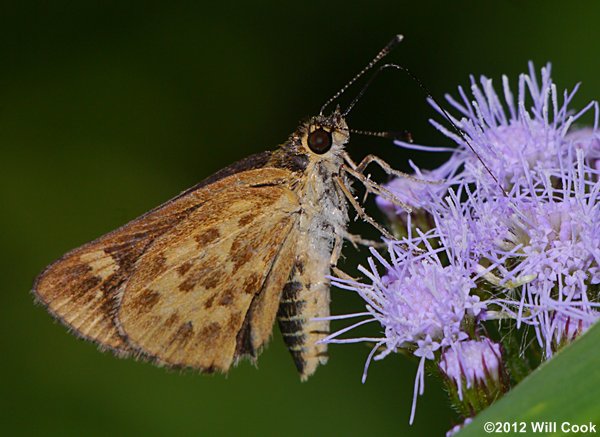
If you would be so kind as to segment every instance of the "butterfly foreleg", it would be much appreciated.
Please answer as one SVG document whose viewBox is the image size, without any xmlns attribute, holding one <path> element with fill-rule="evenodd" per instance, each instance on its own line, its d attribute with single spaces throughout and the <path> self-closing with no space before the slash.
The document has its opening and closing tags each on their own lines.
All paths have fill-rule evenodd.
<svg viewBox="0 0 600 437">
<path fill-rule="evenodd" d="M 347 165 L 342 165 L 342 170 L 349 175 L 361 182 L 365 188 L 366 192 L 365 195 L 371 193 L 379 196 L 397 206 L 402 207 L 406 212 L 411 212 L 411 207 L 398 198 L 390 191 L 385 187 L 373 181 L 368 177 Z"/>
<path fill-rule="evenodd" d="M 367 167 L 373 162 L 379 165 L 388 175 L 393 176 L 404 178 L 408 178 L 414 180 L 420 180 L 413 176 L 395 169 L 390 166 L 386 161 L 379 157 L 375 155 L 370 154 L 363 158 L 357 165 L 346 152 L 344 155 L 344 159 L 348 165 L 354 170 L 360 173 L 364 173 Z"/>
<path fill-rule="evenodd" d="M 335 181 L 341 191 L 355 210 L 360 218 L 374 227 L 386 238 L 391 239 L 395 238 L 385 229 L 381 226 L 373 219 L 367 214 L 360 204 L 353 195 L 350 190 L 343 178 L 340 176 L 335 176 Z"/>
<path fill-rule="evenodd" d="M 353 161 L 347 153 L 345 153 L 344 158 L 347 164 L 357 172 L 363 173 L 371 163 L 375 163 L 389 175 L 408 179 L 417 182 L 427 184 L 439 184 L 443 182 L 442 180 L 429 180 L 416 177 L 393 168 L 383 159 L 375 155 L 370 154 L 365 157 L 357 164 Z"/>
</svg>

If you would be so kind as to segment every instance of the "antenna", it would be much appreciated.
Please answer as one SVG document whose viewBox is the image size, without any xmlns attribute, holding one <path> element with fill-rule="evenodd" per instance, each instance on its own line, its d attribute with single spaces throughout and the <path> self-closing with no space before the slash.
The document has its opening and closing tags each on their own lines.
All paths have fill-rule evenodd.
<svg viewBox="0 0 600 437">
<path fill-rule="evenodd" d="M 476 156 L 486 170 L 495 182 L 508 198 L 508 195 L 497 178 L 492 172 L 488 166 L 474 148 L 465 134 L 453 121 L 448 113 L 437 101 L 431 94 L 428 88 L 409 70 L 407 68 L 397 64 L 390 63 L 380 66 L 363 87 L 351 103 L 348 108 L 344 111 L 343 116 L 345 117 L 363 95 L 369 86 L 381 71 L 390 68 L 394 68 L 404 72 L 412 79 L 413 79 L 424 92 L 429 99 L 435 103 L 442 113 L 444 117 L 449 123 L 455 131 Z"/>
<path fill-rule="evenodd" d="M 343 117 L 346 117 L 356 104 L 362 97 L 370 86 L 380 73 L 382 71 L 393 66 L 402 70 L 406 72 L 421 85 L 417 78 L 412 76 L 407 70 L 400 66 L 395 64 L 385 64 L 379 67 L 371 76 L 367 82 L 363 86 L 351 102 L 347 108 L 342 114 Z M 427 92 L 426 88 L 425 90 L 426 94 Z"/>
<path fill-rule="evenodd" d="M 328 100 L 324 103 L 320 110 L 319 114 L 322 115 L 326 107 L 334 101 L 340 96 L 355 82 L 368 71 L 372 68 L 382 59 L 390 53 L 403 39 L 403 35 L 398 34 L 374 57 L 372 61 L 368 64 L 334 95 Z"/>
<path fill-rule="evenodd" d="M 413 142 L 412 134 L 408 131 L 372 131 L 363 130 L 349 129 L 349 132 L 353 134 L 369 136 L 404 141 L 409 143 Z"/>
</svg>

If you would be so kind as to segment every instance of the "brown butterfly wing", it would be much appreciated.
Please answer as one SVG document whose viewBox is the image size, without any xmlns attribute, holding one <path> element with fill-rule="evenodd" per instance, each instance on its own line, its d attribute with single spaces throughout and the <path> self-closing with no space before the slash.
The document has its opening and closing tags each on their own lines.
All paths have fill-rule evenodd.
<svg viewBox="0 0 600 437">
<path fill-rule="evenodd" d="M 207 371 L 227 371 L 233 362 L 244 356 L 254 357 L 270 336 L 283 287 L 290 274 L 294 257 L 294 238 L 299 209 L 298 197 L 290 188 L 291 172 L 279 169 L 265 169 L 243 173 L 244 180 L 234 183 L 228 178 L 214 185 L 227 184 L 218 196 L 214 196 L 176 226 L 157 239 L 141 258 L 121 294 L 117 321 L 129 344 L 161 364 L 172 366 L 191 367 Z"/>
<path fill-rule="evenodd" d="M 102 348 L 108 348 L 119 354 L 125 355 L 132 351 L 120 334 L 114 322 L 114 314 L 116 307 L 118 294 L 133 272 L 137 261 L 160 235 L 171 229 L 197 209 L 211 197 L 219 195 L 218 191 L 224 189 L 226 184 L 215 187 L 214 183 L 242 172 L 265 167 L 272 157 L 272 152 L 265 152 L 247 158 L 224 169 L 170 201 L 114 231 L 96 240 L 70 252 L 49 266 L 39 275 L 34 284 L 33 292 L 37 300 L 46 306 L 47 310 L 80 337 L 96 342 Z"/>
<path fill-rule="evenodd" d="M 168 211 L 157 211 L 133 222 L 97 240 L 72 251 L 45 269 L 43 273 L 36 279 L 33 290 L 36 298 L 46 306 L 49 312 L 75 332 L 79 336 L 95 342 L 120 354 L 127 354 L 129 348 L 118 333 L 113 321 L 116 292 L 127 280 L 133 271 L 135 262 L 145 251 L 155 238 L 181 220 L 198 204 L 191 199 L 184 198 L 171 205 Z"/>
</svg>

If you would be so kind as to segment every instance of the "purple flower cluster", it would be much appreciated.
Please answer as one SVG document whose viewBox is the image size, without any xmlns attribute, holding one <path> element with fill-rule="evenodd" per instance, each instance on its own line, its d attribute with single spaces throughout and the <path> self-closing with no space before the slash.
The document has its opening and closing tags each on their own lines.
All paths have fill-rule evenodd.
<svg viewBox="0 0 600 437">
<path fill-rule="evenodd" d="M 529 73 L 520 76 L 515 97 L 506 77 L 501 78 L 503 91 L 499 96 L 489 78 L 482 77 L 478 83 L 472 76 L 470 93 L 459 87 L 459 100 L 446 95 L 451 114 L 431 101 L 433 106 L 458 132 L 432 119 L 434 126 L 458 145 L 447 162 L 439 168 L 427 171 L 414 166 L 415 177 L 439 182 L 425 184 L 414 179 L 396 179 L 386 187 L 414 210 L 409 214 L 378 198 L 378 204 L 390 221 L 398 239 L 389 242 L 386 256 L 374 250 L 366 268 L 360 267 L 365 279 L 361 281 L 335 279 L 334 285 L 357 292 L 367 302 L 363 320 L 328 337 L 327 342 L 369 341 L 374 344 L 364 372 L 372 359 L 380 359 L 393 352 L 406 351 L 419 358 L 411 423 L 417 395 L 423 393 L 425 361 L 435 362 L 443 375 L 456 387 L 457 398 L 462 401 L 469 388 L 475 386 L 503 390 L 503 349 L 487 335 L 489 324 L 508 320 L 516 329 L 526 325 L 533 328 L 537 340 L 536 345 L 546 359 L 584 331 L 600 317 L 600 134 L 598 130 L 598 105 L 593 101 L 576 114 L 568 109 L 577 89 L 563 93 L 561 99 L 550 75 L 550 65 L 542 68 L 540 82 L 531 63 Z M 376 321 L 383 329 L 381 337 L 339 338 L 357 325 Z M 577 128 L 575 124 L 586 112 L 594 115 L 592 128 Z M 401 147 L 433 151 L 448 150 L 398 142 Z M 512 330 L 513 335 L 527 330 Z"/>
<path fill-rule="evenodd" d="M 377 360 L 401 349 L 410 350 L 420 361 L 415 384 L 415 397 L 410 420 L 412 424 L 415 411 L 417 393 L 423 394 L 424 385 L 425 361 L 435 359 L 434 353 L 440 349 L 450 347 L 468 338 L 467 334 L 460 329 L 465 317 L 475 319 L 486 306 L 470 290 L 476 285 L 468 276 L 461 266 L 448 265 L 443 266 L 435 250 L 429 246 L 429 251 L 423 251 L 414 246 L 412 250 L 408 250 L 390 241 L 389 249 L 390 263 L 376 251 L 372 251 L 374 257 L 383 267 L 386 272 L 384 276 L 380 276 L 373 257 L 369 259 L 369 269 L 359 267 L 361 271 L 371 282 L 367 285 L 351 280 L 336 279 L 332 282 L 340 288 L 356 291 L 366 302 L 367 313 L 357 314 L 357 316 L 369 316 L 356 324 L 330 335 L 325 341 L 332 343 L 353 341 L 371 341 L 375 343 L 367 360 L 363 377 L 364 383 L 367 370 L 372 358 Z M 377 322 L 385 329 L 381 338 L 361 338 L 338 340 L 340 335 L 357 326 L 369 322 Z"/>
</svg>

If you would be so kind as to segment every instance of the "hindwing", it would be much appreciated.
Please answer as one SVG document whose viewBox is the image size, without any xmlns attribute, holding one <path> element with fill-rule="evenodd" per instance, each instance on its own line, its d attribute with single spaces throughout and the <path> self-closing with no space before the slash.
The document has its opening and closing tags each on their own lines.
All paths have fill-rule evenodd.
<svg viewBox="0 0 600 437">
<path fill-rule="evenodd" d="M 290 274 L 293 258 L 290 248 L 298 217 L 299 205 L 296 195 L 286 184 L 270 185 L 268 181 L 284 176 L 283 171 L 277 170 L 261 176 L 255 183 L 225 190 L 218 196 L 214 196 L 180 223 L 157 239 L 138 261 L 138 265 L 120 294 L 116 321 L 128 344 L 163 364 L 201 369 L 226 371 L 234 361 L 245 355 L 253 357 L 268 338 L 271 332 L 283 286 Z"/>
</svg>

